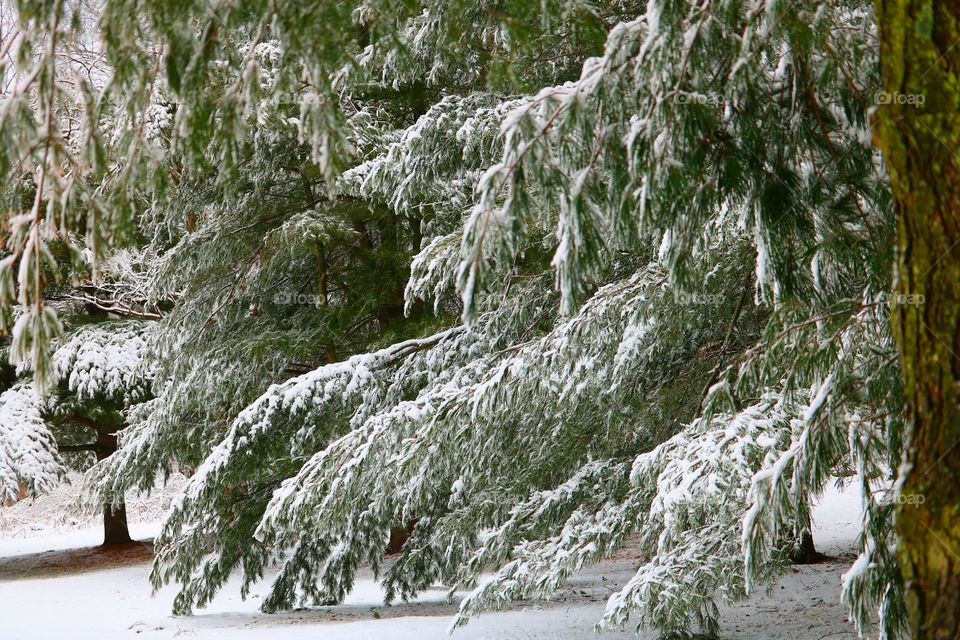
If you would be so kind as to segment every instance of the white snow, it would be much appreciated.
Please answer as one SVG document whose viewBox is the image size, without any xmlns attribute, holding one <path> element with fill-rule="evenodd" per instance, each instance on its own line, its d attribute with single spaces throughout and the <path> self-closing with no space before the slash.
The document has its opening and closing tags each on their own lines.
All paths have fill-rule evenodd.
<svg viewBox="0 0 960 640">
<path fill-rule="evenodd" d="M 382 604 L 382 592 L 370 573 L 359 576 L 356 588 L 344 604 L 271 615 L 262 614 L 256 609 L 269 583 L 260 583 L 246 603 L 240 599 L 237 580 L 227 585 L 210 607 L 189 618 L 169 616 L 175 589 L 167 586 L 151 598 L 147 562 L 106 569 L 71 572 L 70 568 L 29 570 L 36 553 L 96 545 L 100 540 L 100 530 L 93 528 L 35 537 L 0 537 L 0 637 L 4 640 L 109 640 L 138 637 L 152 639 L 184 638 L 273 640 L 426 640 L 448 638 L 447 627 L 456 610 L 456 603 L 447 603 L 445 589 L 430 590 L 415 602 L 387 607 Z M 841 557 L 835 562 L 797 567 L 769 592 L 721 610 L 722 638 L 775 640 L 829 637 L 833 640 L 857 637 L 839 601 L 840 577 L 850 566 L 860 507 L 855 486 L 841 492 L 831 487 L 814 511 L 815 537 L 821 551 Z M 550 603 L 520 603 L 510 610 L 485 614 L 453 634 L 454 640 L 578 640 L 637 637 L 647 640 L 657 637 L 651 631 L 636 636 L 631 631 L 595 633 L 594 625 L 601 617 L 607 597 L 631 577 L 639 561 L 627 549 L 616 558 L 578 573 Z M 156 524 L 142 523 L 130 526 L 135 537 L 155 534 Z"/>
<path fill-rule="evenodd" d="M 0 503 L 17 501 L 21 483 L 29 484 L 35 491 L 48 491 L 57 484 L 64 471 L 63 462 L 57 451 L 55 440 L 42 416 L 43 401 L 29 385 L 18 384 L 0 394 Z"/>
<path fill-rule="evenodd" d="M 859 489 L 857 483 L 848 481 L 842 489 L 831 483 L 815 507 L 813 513 L 813 533 L 817 550 L 829 556 L 848 557 L 854 553 L 853 544 L 859 532 L 863 518 L 863 508 L 858 495 Z"/>
<path fill-rule="evenodd" d="M 144 366 L 144 357 L 147 347 L 147 336 L 151 326 L 137 320 L 83 326 L 72 333 L 57 349 L 53 357 L 54 367 L 60 380 L 66 380 L 70 389 L 81 401 L 104 397 L 122 402 L 127 405 L 141 401 L 147 394 L 152 371 Z"/>
</svg>

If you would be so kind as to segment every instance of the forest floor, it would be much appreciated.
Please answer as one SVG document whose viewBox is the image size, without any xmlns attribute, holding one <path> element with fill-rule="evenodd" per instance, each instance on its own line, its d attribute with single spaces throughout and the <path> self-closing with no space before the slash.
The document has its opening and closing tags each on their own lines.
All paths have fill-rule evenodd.
<svg viewBox="0 0 960 640">
<path fill-rule="evenodd" d="M 153 596 L 147 579 L 152 551 L 149 539 L 158 530 L 155 522 L 144 521 L 164 506 L 162 502 L 133 509 L 131 532 L 140 541 L 109 552 L 97 547 L 101 531 L 83 518 L 49 524 L 38 515 L 38 524 L 11 530 L 0 516 L 0 637 L 4 640 L 88 640 L 194 638 L 217 640 L 430 640 L 448 638 L 447 628 L 458 604 L 447 600 L 447 591 L 439 587 L 408 603 L 384 606 L 379 586 L 370 573 L 359 575 L 356 588 L 344 604 L 269 615 L 258 612 L 259 601 L 269 586 L 269 578 L 255 587 L 247 601 L 240 600 L 238 580 L 228 583 L 210 606 L 190 618 L 169 615 L 176 588 L 167 586 Z M 819 564 L 796 566 L 773 587 L 735 605 L 721 607 L 721 637 L 732 640 L 845 640 L 857 637 L 839 600 L 840 578 L 852 561 L 860 505 L 853 489 L 842 492 L 830 490 L 815 511 L 815 542 L 830 559 Z M 582 571 L 549 602 L 518 602 L 505 611 L 486 613 L 452 635 L 453 640 L 579 640 L 617 638 L 654 639 L 655 633 L 635 634 L 631 631 L 595 633 L 593 626 L 601 616 L 606 600 L 631 577 L 639 563 L 635 551 L 627 548 L 617 557 Z M 48 502 L 19 506 L 15 509 L 50 509 Z M 18 514 L 23 521 L 29 521 L 30 513 Z"/>
</svg>

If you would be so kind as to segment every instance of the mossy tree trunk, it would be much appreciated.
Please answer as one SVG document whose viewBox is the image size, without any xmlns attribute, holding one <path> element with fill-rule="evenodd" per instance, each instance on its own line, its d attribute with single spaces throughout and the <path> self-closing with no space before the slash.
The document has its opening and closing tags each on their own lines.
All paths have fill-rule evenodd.
<svg viewBox="0 0 960 640">
<path fill-rule="evenodd" d="M 880 29 L 883 87 L 874 123 L 875 140 L 882 150 L 890 176 L 898 217 L 898 253 L 892 321 L 902 364 L 910 421 L 905 479 L 898 499 L 897 524 L 900 563 L 905 584 L 910 633 L 915 640 L 954 640 L 960 637 L 960 418 L 958 388 L 960 381 L 960 159 L 960 6 L 953 1 L 877 0 L 877 17 Z"/>
</svg>

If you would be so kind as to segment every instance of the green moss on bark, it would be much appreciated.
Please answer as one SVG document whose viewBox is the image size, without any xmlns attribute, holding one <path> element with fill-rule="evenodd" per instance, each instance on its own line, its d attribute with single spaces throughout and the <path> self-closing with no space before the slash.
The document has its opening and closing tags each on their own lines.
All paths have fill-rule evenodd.
<svg viewBox="0 0 960 640">
<path fill-rule="evenodd" d="M 960 376 L 960 244 L 960 87 L 957 80 L 960 63 L 958 7 L 952 2 L 878 0 L 877 9 L 880 28 L 884 91 L 874 121 L 875 140 L 883 152 L 897 204 L 899 241 L 896 271 L 896 291 L 924 301 L 918 305 L 898 305 L 892 310 L 893 327 L 900 353 L 911 422 L 908 456 L 897 519 L 901 568 L 906 587 L 911 635 L 915 640 L 960 638 L 960 412 L 957 405 Z"/>
</svg>

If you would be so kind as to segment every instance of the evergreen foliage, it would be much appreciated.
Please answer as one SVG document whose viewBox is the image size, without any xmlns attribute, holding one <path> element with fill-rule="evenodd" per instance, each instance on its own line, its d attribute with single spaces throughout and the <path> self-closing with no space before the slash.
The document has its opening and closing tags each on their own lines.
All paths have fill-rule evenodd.
<svg viewBox="0 0 960 640">
<path fill-rule="evenodd" d="M 66 131 L 66 93 L 57 83 L 59 43 L 88 32 L 67 1 L 19 3 L 23 49 L 37 41 L 18 66 L 26 82 L 1 99 L 0 173 L 12 217 L 0 273 L 0 305 L 9 314 L 18 301 L 11 361 L 32 363 L 42 392 L 55 372 L 80 403 L 91 393 L 125 408 L 119 451 L 89 472 L 90 503 L 119 502 L 128 489 L 151 490 L 161 471 L 195 470 L 158 538 L 153 586 L 178 581 L 177 614 L 206 605 L 234 570 L 242 572 L 244 593 L 274 564 L 279 568 L 264 610 L 340 602 L 363 564 L 381 574 L 389 598 L 407 599 L 437 582 L 469 592 L 453 625 L 517 598 L 547 598 L 578 568 L 609 556 L 633 535 L 645 555 L 637 575 L 609 600 L 601 625 L 718 633 L 718 602 L 735 600 L 778 575 L 810 524 L 810 505 L 829 483 L 854 476 L 866 503 L 860 556 L 845 578 L 843 596 L 862 632 L 902 638 L 904 606 L 891 519 L 904 436 L 903 390 L 889 327 L 890 306 L 915 302 L 890 295 L 895 227 L 887 180 L 868 128 L 880 81 L 876 34 L 870 2 L 617 1 L 399 2 L 392 0 L 278 3 L 104 0 L 94 32 L 108 70 L 83 90 L 82 127 Z M 65 262 L 43 252 L 73 231 L 87 232 L 95 275 L 83 298 L 116 314 L 153 319 L 140 369 L 106 372 L 96 360 L 133 339 L 125 324 L 97 325 L 101 355 L 66 346 L 44 359 L 60 318 L 43 304 L 43 286 Z M 391 528 L 412 529 L 395 562 L 384 562 Z M 15 461 L 11 478 L 32 476 L 39 490 L 50 480 Z M 57 454 L 37 428 L 37 456 Z"/>
<path fill-rule="evenodd" d="M 124 428 L 123 409 L 149 398 L 152 371 L 143 364 L 148 326 L 139 321 L 109 321 L 80 325 L 68 331 L 55 345 L 52 362 L 58 384 L 54 391 L 44 396 L 34 388 L 30 376 L 13 377 L 12 384 L 0 394 L 0 429 L 4 433 L 0 443 L 0 473 L 3 502 L 14 502 L 24 497 L 22 492 L 36 494 L 48 490 L 63 480 L 68 466 L 85 470 L 91 466 L 90 453 L 103 454 L 103 438 Z"/>
<path fill-rule="evenodd" d="M 5 390 L 0 396 L 0 429 L 2 433 L 0 453 L 0 474 L 3 504 L 19 500 L 22 485 L 32 492 L 42 492 L 51 488 L 60 482 L 63 472 L 63 461 L 57 449 L 54 438 L 42 416 L 43 405 L 36 393 L 31 387 L 18 385 Z"/>
</svg>

